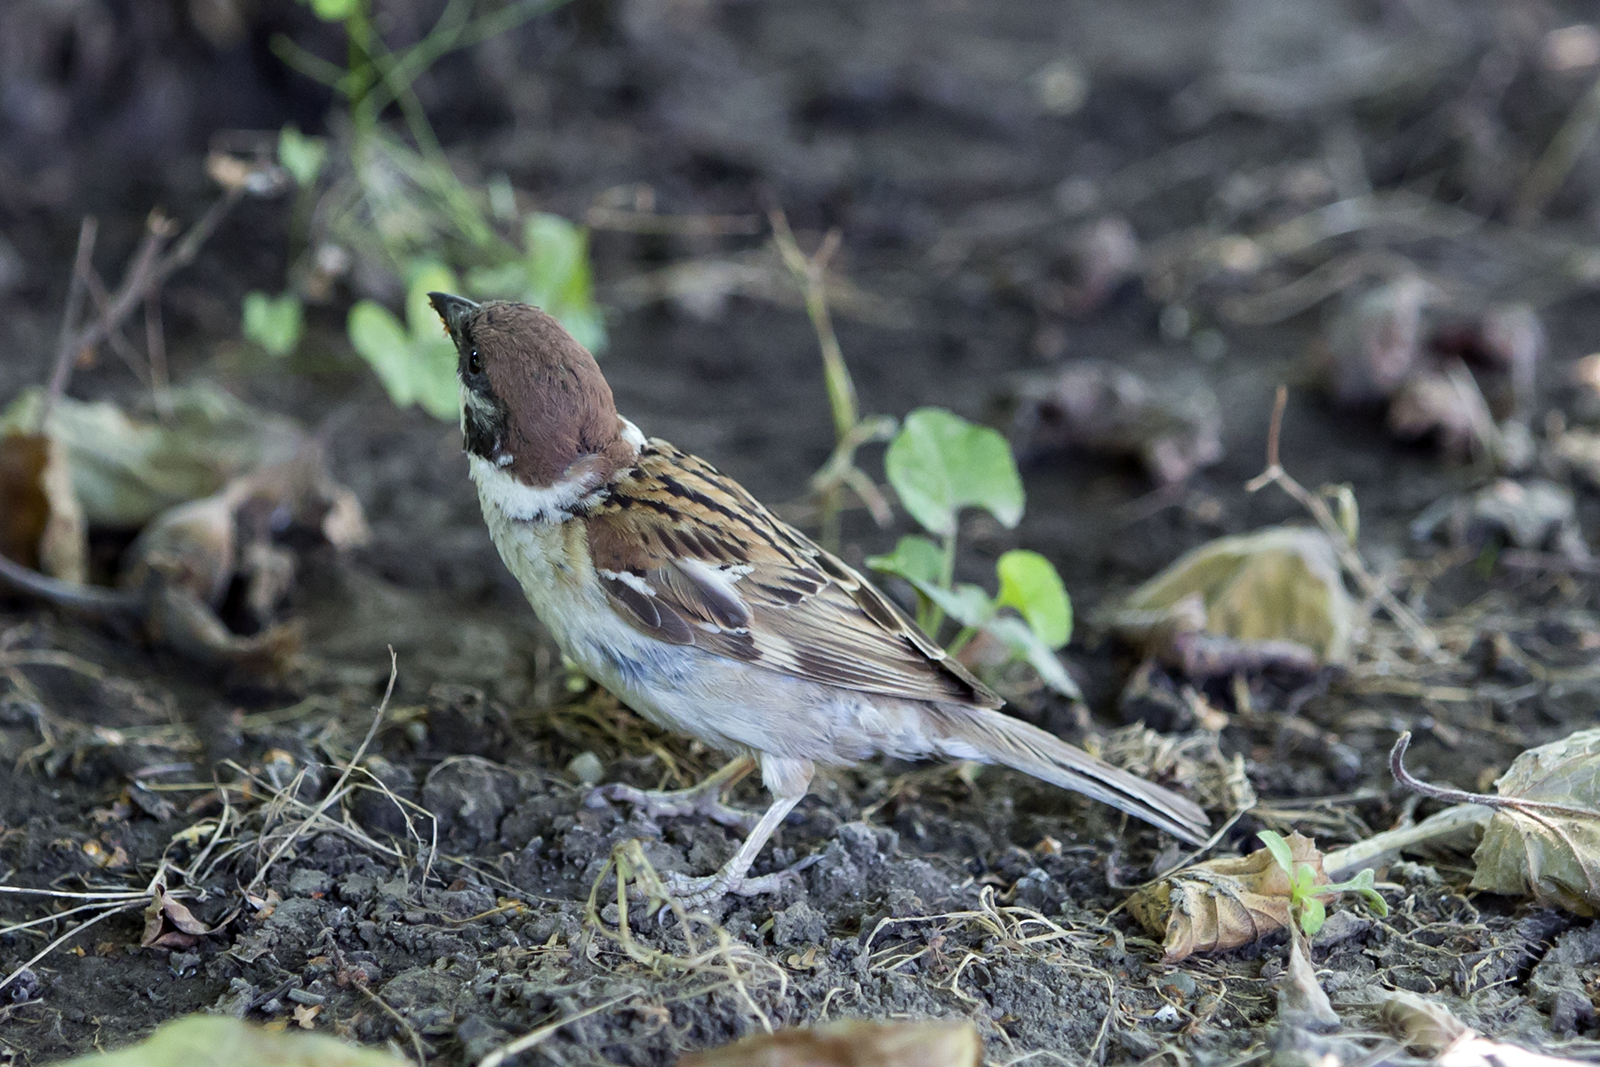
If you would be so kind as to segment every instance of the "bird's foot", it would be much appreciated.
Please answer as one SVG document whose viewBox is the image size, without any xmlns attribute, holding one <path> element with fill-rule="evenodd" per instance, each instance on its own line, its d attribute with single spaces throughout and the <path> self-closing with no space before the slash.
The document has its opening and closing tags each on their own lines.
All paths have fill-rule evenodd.
<svg viewBox="0 0 1600 1067">
<path fill-rule="evenodd" d="M 725 826 L 736 827 L 749 832 L 759 820 L 759 815 L 723 804 L 721 797 L 724 782 L 707 782 L 687 789 L 671 791 L 644 790 L 618 783 L 601 786 L 594 793 L 611 801 L 626 803 L 643 811 L 652 818 L 701 815 Z"/>
</svg>

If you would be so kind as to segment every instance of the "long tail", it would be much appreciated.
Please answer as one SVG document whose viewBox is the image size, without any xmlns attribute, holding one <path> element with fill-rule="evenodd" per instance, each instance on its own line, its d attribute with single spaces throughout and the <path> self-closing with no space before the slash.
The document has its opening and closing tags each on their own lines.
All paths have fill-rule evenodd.
<svg viewBox="0 0 1600 1067">
<path fill-rule="evenodd" d="M 980 708 L 943 705 L 932 710 L 945 732 L 941 748 L 946 756 L 998 763 L 1107 804 L 1166 831 L 1191 844 L 1203 844 L 1212 830 L 1203 809 L 1188 799 L 1109 764 L 1025 722 L 1002 713 Z"/>
</svg>

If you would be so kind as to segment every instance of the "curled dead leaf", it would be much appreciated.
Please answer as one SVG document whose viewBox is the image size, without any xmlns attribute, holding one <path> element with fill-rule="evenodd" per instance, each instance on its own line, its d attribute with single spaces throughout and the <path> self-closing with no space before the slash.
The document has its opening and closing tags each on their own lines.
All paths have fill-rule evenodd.
<svg viewBox="0 0 1600 1067">
<path fill-rule="evenodd" d="M 1164 962 L 1177 962 L 1197 952 L 1224 951 L 1247 944 L 1289 926 L 1291 885 L 1288 875 L 1265 847 L 1244 857 L 1214 860 L 1185 869 L 1133 894 L 1128 901 L 1129 910 L 1150 933 L 1163 936 Z M 1321 857 L 1312 840 L 1296 833 L 1286 837 L 1295 865 L 1309 864 L 1314 872 L 1313 884 L 1328 884 Z"/>
<path fill-rule="evenodd" d="M 1334 546 L 1325 533 L 1304 527 L 1273 527 L 1247 534 L 1220 538 L 1192 550 L 1129 595 L 1107 620 L 1122 638 L 1181 669 L 1205 670 L 1212 664 L 1251 662 L 1334 664 L 1345 660 L 1356 611 L 1344 586 Z M 1185 635 L 1201 635 L 1218 640 L 1196 641 Z"/>
<path fill-rule="evenodd" d="M 1530 896 L 1541 904 L 1557 906 L 1582 916 L 1600 915 L 1600 728 L 1579 731 L 1561 740 L 1523 752 L 1496 783 L 1497 794 L 1511 802 L 1498 807 L 1473 857 L 1476 865 L 1472 888 L 1496 893 Z"/>
<path fill-rule="evenodd" d="M 144 947 L 175 949 L 191 947 L 199 936 L 211 933 L 212 928 L 199 921 L 184 904 L 170 896 L 165 887 L 158 885 L 155 893 L 145 911 L 145 925 L 140 944 Z"/>
<path fill-rule="evenodd" d="M 72 487 L 70 463 L 65 450 L 48 436 L 14 431 L 0 435 L 0 556 L 64 581 L 82 583 L 87 576 L 87 524 Z"/>
</svg>

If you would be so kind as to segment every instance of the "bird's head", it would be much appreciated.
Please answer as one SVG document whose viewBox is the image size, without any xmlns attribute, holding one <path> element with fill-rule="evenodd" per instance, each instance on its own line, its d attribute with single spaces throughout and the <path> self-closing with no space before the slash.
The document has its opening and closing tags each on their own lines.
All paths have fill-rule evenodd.
<svg viewBox="0 0 1600 1067">
<path fill-rule="evenodd" d="M 479 303 L 452 294 L 433 292 L 428 295 L 457 349 L 462 404 L 461 421 L 465 449 L 470 455 L 529 488 L 542 489 L 581 482 L 599 485 L 638 456 L 637 433 L 618 416 L 610 389 L 593 356 L 550 315 L 528 304 L 498 301 Z"/>
</svg>

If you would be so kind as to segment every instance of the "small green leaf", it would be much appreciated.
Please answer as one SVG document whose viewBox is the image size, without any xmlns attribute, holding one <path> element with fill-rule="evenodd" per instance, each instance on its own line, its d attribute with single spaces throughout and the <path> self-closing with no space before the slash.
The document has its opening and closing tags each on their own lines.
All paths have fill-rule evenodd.
<svg viewBox="0 0 1600 1067">
<path fill-rule="evenodd" d="M 1006 439 L 991 428 L 976 425 L 948 411 L 936 408 L 921 408 L 908 415 L 890 445 L 885 460 L 886 473 L 907 512 L 928 531 L 942 537 L 955 534 L 958 513 L 964 506 L 984 507 L 1007 528 L 1016 527 L 1024 508 L 1023 487 Z"/>
<path fill-rule="evenodd" d="M 1348 483 L 1325 488 L 1324 492 L 1332 498 L 1335 504 L 1336 522 L 1350 544 L 1355 546 L 1359 533 L 1359 509 L 1353 489 Z"/>
<path fill-rule="evenodd" d="M 344 21 L 356 12 L 360 0 L 310 0 L 314 13 L 322 20 L 331 22 Z"/>
<path fill-rule="evenodd" d="M 325 163 L 328 151 L 326 138 L 303 135 L 293 124 L 282 127 L 278 144 L 278 161 L 290 174 L 300 188 L 307 188 L 314 184 Z"/>
<path fill-rule="evenodd" d="M 1070 600 L 1059 575 L 1053 565 L 1041 554 L 1027 550 L 1009 550 L 997 560 L 999 591 L 996 601 L 997 605 L 1015 608 L 1048 648 L 1056 650 L 1064 646 L 1070 638 L 1073 620 Z"/>
<path fill-rule="evenodd" d="M 518 300 L 537 306 L 554 316 L 582 344 L 594 351 L 604 346 L 605 337 L 603 319 L 593 299 L 587 232 L 563 217 L 535 212 L 524 219 L 524 252 L 521 258 L 475 268 L 467 273 L 467 288 L 479 297 Z"/>
<path fill-rule="evenodd" d="M 425 263 L 414 268 L 407 296 L 407 315 L 413 364 L 412 371 L 413 395 L 423 409 L 438 419 L 455 420 L 459 412 L 460 397 L 455 346 L 443 329 L 439 318 L 429 302 L 427 294 L 431 291 L 455 292 L 457 284 L 454 274 L 442 265 Z"/>
<path fill-rule="evenodd" d="M 1320 930 L 1326 921 L 1326 912 L 1325 905 L 1315 897 L 1310 897 L 1305 900 L 1300 913 L 1300 924 L 1303 931 L 1309 936 L 1315 936 Z"/>
<path fill-rule="evenodd" d="M 1294 866 L 1293 855 L 1287 842 L 1281 835 L 1269 830 L 1258 831 L 1257 837 L 1268 850 L 1277 864 L 1287 873 L 1293 874 Z"/>
<path fill-rule="evenodd" d="M 1013 616 L 996 616 L 984 624 L 983 629 L 1007 645 L 1015 655 L 1031 665 L 1044 683 L 1057 692 L 1073 700 L 1083 700 L 1081 689 L 1066 671 L 1053 650 L 1046 645 L 1026 622 Z"/>
<path fill-rule="evenodd" d="M 959 624 L 969 627 L 983 627 L 994 618 L 995 607 L 989 596 L 981 587 L 966 583 L 958 584 L 951 589 L 946 589 L 932 582 L 905 576 L 914 587 Z"/>
<path fill-rule="evenodd" d="M 588 287 L 587 239 L 583 230 L 562 217 L 545 213 L 532 213 L 524 221 L 524 248 L 528 256 L 530 288 L 548 301 L 553 299 L 563 302 Z"/>
<path fill-rule="evenodd" d="M 943 563 L 941 548 L 932 541 L 921 536 L 909 535 L 900 538 L 892 554 L 868 557 L 865 562 L 868 567 L 874 570 L 911 580 L 937 584 L 941 575 Z"/>
<path fill-rule="evenodd" d="M 244 297 L 242 308 L 243 330 L 246 337 L 275 357 L 286 356 L 297 347 L 303 328 L 303 311 L 301 301 L 292 291 L 275 298 L 261 291 L 252 291 Z"/>
<path fill-rule="evenodd" d="M 399 320 L 389 311 L 372 300 L 360 300 L 352 307 L 347 318 L 347 332 L 352 345 L 377 374 L 396 407 L 407 407 L 417 399 L 412 382 L 410 340 Z"/>
</svg>

